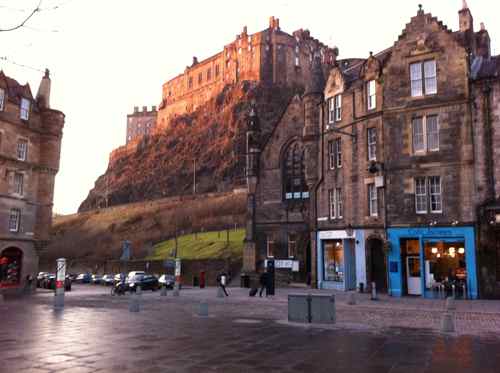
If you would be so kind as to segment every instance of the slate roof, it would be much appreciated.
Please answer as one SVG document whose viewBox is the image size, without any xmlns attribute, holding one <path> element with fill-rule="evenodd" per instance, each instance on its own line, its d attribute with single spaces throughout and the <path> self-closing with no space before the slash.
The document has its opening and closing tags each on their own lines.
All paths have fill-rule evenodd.
<svg viewBox="0 0 500 373">
<path fill-rule="evenodd" d="M 0 71 L 0 81 L 4 81 L 4 84 L 0 84 L 6 88 L 6 92 L 9 100 L 15 103 L 19 103 L 22 96 L 23 97 L 29 99 L 34 100 L 29 84 L 22 85 L 16 80 L 5 75 L 3 71 Z"/>
<path fill-rule="evenodd" d="M 473 80 L 489 79 L 494 78 L 498 78 L 500 75 L 500 56 L 494 56 L 486 58 L 479 56 L 475 57 L 471 65 L 471 76 Z"/>
</svg>

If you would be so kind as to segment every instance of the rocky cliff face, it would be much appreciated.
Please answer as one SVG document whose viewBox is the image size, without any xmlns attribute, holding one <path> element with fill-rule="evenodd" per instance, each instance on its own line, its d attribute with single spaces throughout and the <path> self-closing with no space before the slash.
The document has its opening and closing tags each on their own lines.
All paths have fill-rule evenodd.
<svg viewBox="0 0 500 373">
<path fill-rule="evenodd" d="M 220 94 L 192 113 L 176 117 L 167 128 L 145 138 L 133 147 L 123 148 L 123 151 L 115 151 L 110 160 L 106 173 L 98 178 L 94 187 L 80 206 L 79 211 L 84 211 L 106 206 L 106 198 L 109 206 L 191 193 L 193 189 L 193 166 L 196 159 L 196 188 L 198 193 L 227 191 L 245 184 L 244 178 L 246 129 L 246 119 L 251 103 L 255 102 L 261 122 L 263 138 L 268 136 L 279 119 L 293 95 L 302 91 L 301 87 L 291 87 L 263 85 L 255 82 L 242 82 L 235 85 L 226 86 Z"/>
</svg>

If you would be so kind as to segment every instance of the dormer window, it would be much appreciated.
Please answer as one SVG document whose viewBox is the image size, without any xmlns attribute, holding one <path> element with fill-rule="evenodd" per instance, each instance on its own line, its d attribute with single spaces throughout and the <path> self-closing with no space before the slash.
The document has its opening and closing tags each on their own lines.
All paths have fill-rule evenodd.
<svg viewBox="0 0 500 373">
<path fill-rule="evenodd" d="M 436 60 L 426 60 L 428 61 L 414 63 L 410 64 L 411 93 L 412 97 L 418 97 L 426 95 L 437 94 L 437 83 Z"/>
<path fill-rule="evenodd" d="M 30 106 L 30 102 L 29 100 L 25 98 L 21 98 L 20 111 L 20 118 L 23 120 L 28 120 L 29 118 Z"/>
<path fill-rule="evenodd" d="M 5 103 L 5 90 L 1 88 L 0 89 L 0 111 L 3 111 L 5 106 L 4 101 Z"/>
<path fill-rule="evenodd" d="M 367 84 L 367 106 L 368 110 L 372 110 L 376 108 L 376 87 L 375 80 L 370 80 Z"/>
</svg>

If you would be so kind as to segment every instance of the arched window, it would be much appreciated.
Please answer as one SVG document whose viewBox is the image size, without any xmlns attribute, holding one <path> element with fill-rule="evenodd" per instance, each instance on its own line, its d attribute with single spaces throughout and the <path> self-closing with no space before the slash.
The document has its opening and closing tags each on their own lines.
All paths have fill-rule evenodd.
<svg viewBox="0 0 500 373">
<path fill-rule="evenodd" d="M 297 200 L 309 198 L 309 193 L 307 185 L 305 181 L 304 152 L 303 146 L 299 142 L 291 143 L 284 154 L 283 163 L 283 196 L 284 200 Z"/>
</svg>

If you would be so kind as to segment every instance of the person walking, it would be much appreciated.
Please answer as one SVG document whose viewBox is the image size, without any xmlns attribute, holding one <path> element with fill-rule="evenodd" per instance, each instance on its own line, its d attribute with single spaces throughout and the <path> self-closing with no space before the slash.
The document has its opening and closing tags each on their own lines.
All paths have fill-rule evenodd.
<svg viewBox="0 0 500 373">
<path fill-rule="evenodd" d="M 266 270 L 264 269 L 260 276 L 259 280 L 260 282 L 261 287 L 260 289 L 259 296 L 262 297 L 263 290 L 265 289 L 266 291 L 266 298 L 268 295 L 268 274 Z"/>
<path fill-rule="evenodd" d="M 226 273 L 223 271 L 219 276 L 219 284 L 223 291 L 226 296 L 229 296 L 228 291 L 227 293 L 226 286 L 228 281 L 228 277 Z"/>
</svg>

